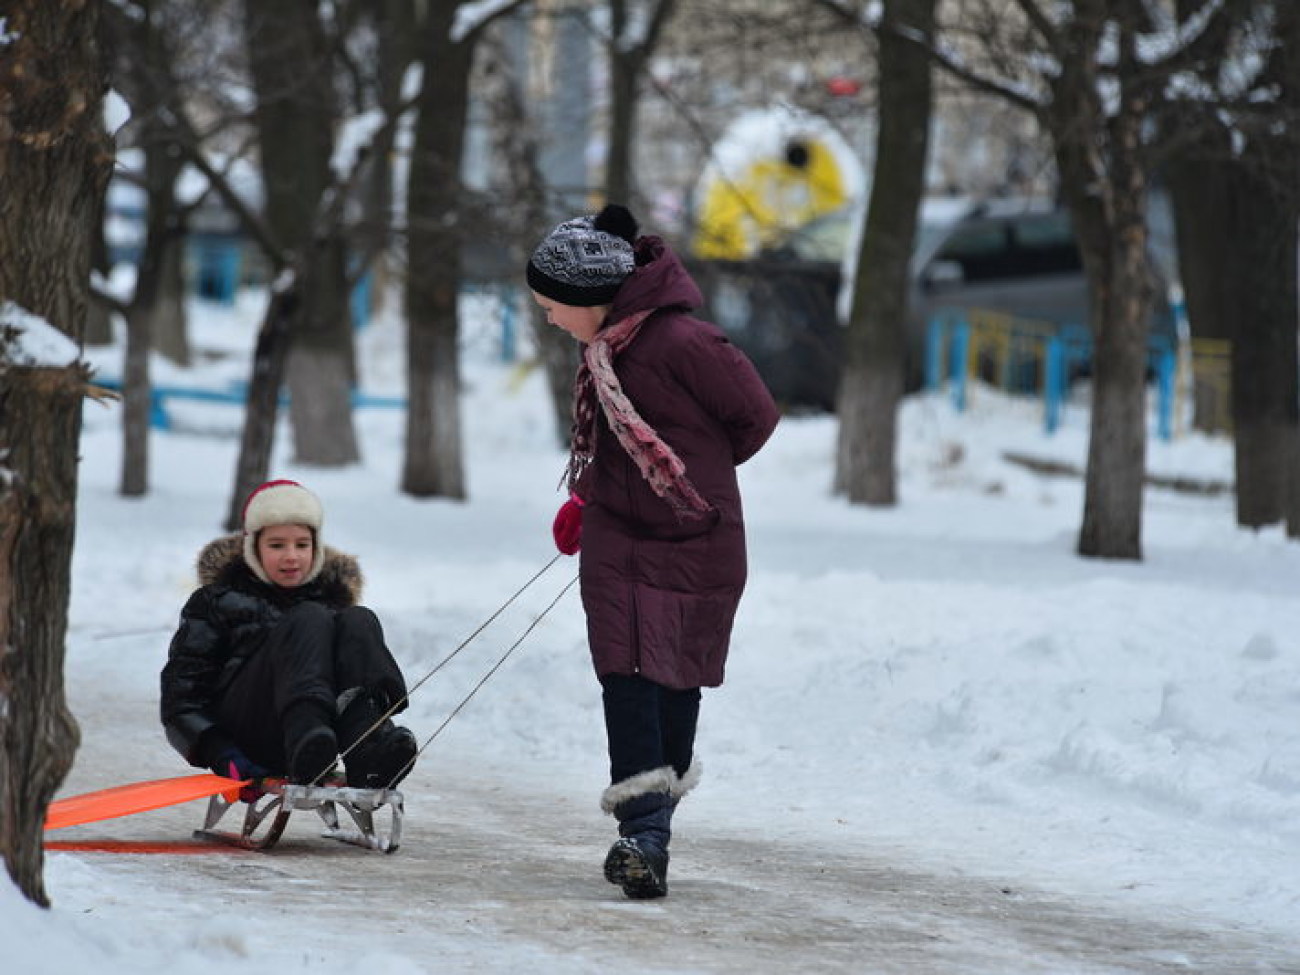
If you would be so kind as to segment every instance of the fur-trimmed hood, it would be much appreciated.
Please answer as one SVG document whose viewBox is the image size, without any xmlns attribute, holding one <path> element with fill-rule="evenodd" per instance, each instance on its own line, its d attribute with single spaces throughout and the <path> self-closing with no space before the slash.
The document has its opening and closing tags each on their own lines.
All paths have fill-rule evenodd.
<svg viewBox="0 0 1300 975">
<path fill-rule="evenodd" d="M 242 575 L 256 579 L 244 557 L 244 539 L 242 533 L 232 533 L 209 542 L 200 552 L 195 563 L 200 585 L 232 584 Z M 358 562 L 355 557 L 326 545 L 324 549 L 324 561 L 320 574 L 307 585 L 320 587 L 332 595 L 343 605 L 360 604 L 364 581 Z"/>
</svg>

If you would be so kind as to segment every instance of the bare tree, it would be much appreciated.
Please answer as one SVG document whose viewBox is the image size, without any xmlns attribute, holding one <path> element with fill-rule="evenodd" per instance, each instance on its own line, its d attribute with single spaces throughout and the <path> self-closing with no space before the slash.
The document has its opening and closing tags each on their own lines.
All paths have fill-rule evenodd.
<svg viewBox="0 0 1300 975">
<path fill-rule="evenodd" d="M 542 168 L 539 120 L 531 113 L 525 80 L 528 74 L 527 20 L 516 17 L 504 25 L 507 29 L 498 36 L 484 38 L 489 57 L 483 59 L 493 93 L 495 151 L 503 166 L 503 184 L 513 204 L 513 225 L 519 229 L 512 235 L 511 260 L 521 275 L 532 246 L 549 228 L 553 207 Z M 529 301 L 528 314 L 542 367 L 545 371 L 558 444 L 566 446 L 572 420 L 572 384 L 578 364 L 578 347 L 566 333 L 548 324 L 534 303 Z"/>
<path fill-rule="evenodd" d="M 371 19 L 375 36 L 375 51 L 372 83 L 376 102 L 385 118 L 395 118 L 403 112 L 403 80 L 417 53 L 415 26 L 417 22 L 416 0 L 383 0 L 376 8 L 366 5 L 357 14 Z M 360 218 L 352 233 L 352 248 L 361 258 L 355 262 L 358 269 L 373 265 L 370 254 L 380 262 L 376 270 L 385 271 L 382 258 L 387 254 L 393 233 L 394 169 L 390 161 L 394 157 L 396 126 L 385 126 L 377 135 L 370 150 L 373 160 L 361 191 Z"/>
<path fill-rule="evenodd" d="M 245 28 L 257 101 L 255 115 L 268 224 L 281 246 L 295 255 L 303 278 L 295 306 L 287 373 L 296 459 L 321 466 L 343 466 L 356 462 L 359 457 L 349 394 L 355 370 L 348 304 L 346 242 L 340 225 L 319 225 L 316 218 L 332 180 L 330 168 L 339 109 L 335 86 L 332 42 L 316 0 L 285 0 L 272 4 L 245 0 Z"/>
<path fill-rule="evenodd" d="M 464 189 L 460 173 L 469 103 L 469 81 L 475 47 L 487 25 L 522 5 L 508 2 L 474 17 L 473 4 L 460 0 L 428 5 L 419 34 L 423 77 L 408 184 L 408 268 L 406 295 L 408 322 L 408 410 L 401 490 L 416 497 L 466 497 L 460 429 L 459 327 L 458 300 L 460 281 Z"/>
<path fill-rule="evenodd" d="M 5 0 L 0 9 L 5 28 L 0 46 L 0 238 L 0 562 L 0 751 L 0 850 L 11 878 L 29 900 L 48 905 L 43 879 L 43 823 L 48 802 L 70 768 L 79 732 L 65 701 L 62 673 L 76 507 L 77 453 L 87 371 L 76 361 L 87 310 L 92 236 L 111 166 L 112 148 L 103 129 L 102 102 L 108 75 L 98 44 L 99 4 L 72 0 Z M 68 337 L 74 354 L 57 362 L 27 361 L 14 355 L 12 323 L 30 316 Z"/>
<path fill-rule="evenodd" d="M 1071 212 L 1092 294 L 1091 327 L 1094 343 L 1094 382 L 1083 522 L 1078 539 L 1078 553 L 1089 557 L 1141 559 L 1142 490 L 1146 442 L 1146 336 L 1152 297 L 1147 248 L 1147 224 L 1154 109 L 1166 95 L 1168 78 L 1195 57 L 1197 46 L 1227 14 L 1227 5 L 1207 5 L 1195 22 L 1165 10 L 1140 3 L 1079 0 L 1051 4 L 1038 0 L 1015 0 L 1014 10 L 988 0 L 958 0 L 954 19 L 973 40 L 969 57 L 951 44 L 933 50 L 935 56 L 950 73 L 1030 111 L 1051 137 L 1064 200 Z M 1144 49 L 1144 41 L 1154 33 L 1171 40 L 1155 58 Z"/>
<path fill-rule="evenodd" d="M 1297 229 L 1300 217 L 1300 14 L 1294 4 L 1263 0 L 1233 4 L 1233 18 L 1222 20 L 1203 45 L 1203 55 L 1188 73 L 1198 78 L 1199 99 L 1169 103 L 1163 125 L 1169 145 L 1165 164 L 1176 212 L 1180 259 L 1190 324 L 1194 336 L 1227 339 L 1232 343 L 1231 395 L 1237 517 L 1240 526 L 1258 527 L 1286 520 L 1290 537 L 1300 537 L 1298 465 L 1300 461 L 1300 424 L 1297 388 Z M 1183 1 L 1184 14 L 1190 16 L 1198 6 Z"/>
<path fill-rule="evenodd" d="M 142 186 L 146 199 L 145 236 L 131 301 L 119 310 L 126 322 L 127 342 L 123 373 L 123 450 L 120 491 L 127 498 L 147 494 L 151 388 L 148 356 L 157 343 L 166 347 L 174 361 L 188 362 L 188 349 L 184 322 L 183 269 L 184 223 L 175 188 L 185 160 L 172 143 L 168 119 L 181 110 L 173 68 L 173 26 L 168 24 L 166 5 L 152 0 L 137 0 L 129 5 L 105 7 L 105 23 L 115 51 L 114 72 L 118 88 L 131 106 L 133 136 L 144 155 Z"/>
<path fill-rule="evenodd" d="M 840 420 L 836 483 L 855 504 L 892 505 L 897 499 L 895 466 L 897 411 L 904 389 L 905 334 L 910 265 L 924 184 L 932 109 L 932 67 L 926 50 L 934 35 L 936 0 L 886 0 L 879 26 L 879 128 L 872 190 L 854 283 L 837 411 Z"/>
<path fill-rule="evenodd" d="M 629 0 L 609 0 L 610 29 L 606 42 L 610 79 L 610 102 L 608 144 L 604 185 L 606 201 L 626 204 L 636 211 L 641 209 L 641 200 L 636 191 L 632 158 L 636 144 L 637 114 L 642 76 L 676 4 L 676 0 L 654 0 L 650 3 L 634 3 Z"/>
</svg>

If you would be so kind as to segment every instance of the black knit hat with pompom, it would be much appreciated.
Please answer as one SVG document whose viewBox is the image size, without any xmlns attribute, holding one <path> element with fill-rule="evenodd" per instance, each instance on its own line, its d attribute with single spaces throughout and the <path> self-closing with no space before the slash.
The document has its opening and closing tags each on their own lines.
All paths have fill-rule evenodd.
<svg viewBox="0 0 1300 975">
<path fill-rule="evenodd" d="M 609 204 L 596 215 L 586 215 L 565 221 L 552 230 L 535 249 L 527 265 L 526 276 L 529 287 L 540 295 L 569 306 L 588 307 L 611 303 L 621 284 L 635 267 L 634 249 L 638 228 L 637 222 L 628 209 L 616 204 Z"/>
</svg>

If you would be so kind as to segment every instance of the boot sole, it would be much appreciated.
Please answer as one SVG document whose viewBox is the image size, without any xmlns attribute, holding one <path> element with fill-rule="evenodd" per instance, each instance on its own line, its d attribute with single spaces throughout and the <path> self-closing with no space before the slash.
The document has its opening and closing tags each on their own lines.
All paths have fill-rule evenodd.
<svg viewBox="0 0 1300 975">
<path fill-rule="evenodd" d="M 653 899 L 667 896 L 666 880 L 657 873 L 644 854 L 634 842 L 625 839 L 616 842 L 607 855 L 604 866 L 604 877 L 611 883 L 622 887 L 625 896 L 631 899 Z"/>
</svg>

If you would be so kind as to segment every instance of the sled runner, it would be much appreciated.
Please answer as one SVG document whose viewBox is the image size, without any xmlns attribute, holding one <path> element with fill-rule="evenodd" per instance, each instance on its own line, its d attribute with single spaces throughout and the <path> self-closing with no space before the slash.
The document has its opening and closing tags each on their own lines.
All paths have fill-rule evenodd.
<svg viewBox="0 0 1300 975">
<path fill-rule="evenodd" d="M 252 850 L 268 850 L 279 840 L 294 810 L 314 810 L 325 824 L 323 836 L 386 853 L 394 852 L 399 846 L 404 802 L 402 794 L 394 789 L 368 789 L 345 787 L 299 785 L 273 780 L 264 780 L 259 787 L 261 794 L 245 804 L 243 821 L 238 832 L 218 829 L 218 824 L 232 807 L 242 802 L 236 798 L 214 793 L 210 798 L 203 828 L 195 831 L 194 836 Z M 387 830 L 376 828 L 376 816 L 386 806 L 389 811 Z M 354 829 L 340 823 L 339 809 L 347 813 Z"/>
</svg>

